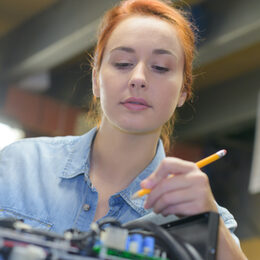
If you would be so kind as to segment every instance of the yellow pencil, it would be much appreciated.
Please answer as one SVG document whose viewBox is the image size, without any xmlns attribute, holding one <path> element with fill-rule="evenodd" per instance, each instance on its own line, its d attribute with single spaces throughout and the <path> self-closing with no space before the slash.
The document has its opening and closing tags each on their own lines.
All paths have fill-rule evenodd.
<svg viewBox="0 0 260 260">
<path fill-rule="evenodd" d="M 221 158 L 225 156 L 227 152 L 224 148 L 223 150 L 221 150 L 197 162 L 196 161 L 196 165 L 200 168 L 201 168 Z M 132 199 L 135 199 L 141 197 L 150 193 L 151 191 L 151 189 L 142 189 L 133 194 Z"/>
</svg>

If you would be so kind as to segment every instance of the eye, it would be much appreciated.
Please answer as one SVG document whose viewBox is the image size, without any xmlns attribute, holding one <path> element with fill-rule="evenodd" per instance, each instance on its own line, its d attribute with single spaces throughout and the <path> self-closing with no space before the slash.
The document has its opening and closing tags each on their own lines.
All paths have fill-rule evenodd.
<svg viewBox="0 0 260 260">
<path fill-rule="evenodd" d="M 157 72 L 162 73 L 168 72 L 170 70 L 166 67 L 158 66 L 157 65 L 153 65 L 152 68 L 156 70 Z"/>
<path fill-rule="evenodd" d="M 134 64 L 125 62 L 120 62 L 118 63 L 114 63 L 114 66 L 119 69 L 125 69 L 132 66 Z"/>
</svg>

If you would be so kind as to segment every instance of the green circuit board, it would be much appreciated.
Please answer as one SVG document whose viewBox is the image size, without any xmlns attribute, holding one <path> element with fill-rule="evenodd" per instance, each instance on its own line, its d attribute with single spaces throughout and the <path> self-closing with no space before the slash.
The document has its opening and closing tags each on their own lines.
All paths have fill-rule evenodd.
<svg viewBox="0 0 260 260">
<path fill-rule="evenodd" d="M 99 246 L 95 246 L 93 249 L 99 256 L 106 257 L 105 259 L 113 260 L 116 259 L 128 259 L 145 260 L 170 260 L 166 258 L 164 258 L 152 257 L 141 254 L 134 253 L 127 251 L 121 251 L 116 249 L 108 248 L 98 245 Z"/>
</svg>

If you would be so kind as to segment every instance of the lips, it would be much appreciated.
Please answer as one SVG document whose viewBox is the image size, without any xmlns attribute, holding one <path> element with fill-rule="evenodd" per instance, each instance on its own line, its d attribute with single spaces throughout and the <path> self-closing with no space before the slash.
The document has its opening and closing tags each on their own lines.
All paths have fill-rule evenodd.
<svg viewBox="0 0 260 260">
<path fill-rule="evenodd" d="M 121 104 L 127 108 L 128 110 L 137 111 L 144 110 L 151 107 L 143 98 L 130 97 L 132 98 L 129 98 L 123 101 Z"/>
</svg>

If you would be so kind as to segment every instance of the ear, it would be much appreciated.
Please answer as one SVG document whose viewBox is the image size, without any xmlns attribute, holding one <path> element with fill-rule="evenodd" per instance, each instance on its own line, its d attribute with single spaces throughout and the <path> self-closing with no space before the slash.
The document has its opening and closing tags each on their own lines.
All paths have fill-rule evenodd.
<svg viewBox="0 0 260 260">
<path fill-rule="evenodd" d="M 100 91 L 98 79 L 98 74 L 96 70 L 96 69 L 93 68 L 92 73 L 92 91 L 94 96 L 96 97 L 100 97 Z"/>
<path fill-rule="evenodd" d="M 182 91 L 180 94 L 177 106 L 178 107 L 184 106 L 182 105 L 185 103 L 187 96 L 187 92 L 186 91 Z"/>
</svg>

